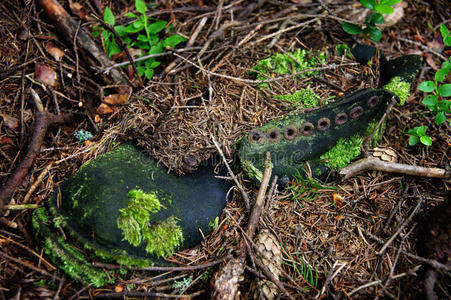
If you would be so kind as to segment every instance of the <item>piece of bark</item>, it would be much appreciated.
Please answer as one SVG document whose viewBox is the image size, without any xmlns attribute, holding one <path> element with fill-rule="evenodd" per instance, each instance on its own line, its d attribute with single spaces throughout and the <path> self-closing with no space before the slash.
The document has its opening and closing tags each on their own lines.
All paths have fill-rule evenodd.
<svg viewBox="0 0 451 300">
<path fill-rule="evenodd" d="M 50 20 L 56 25 L 55 27 L 66 40 L 69 44 L 73 44 L 73 39 L 77 31 L 78 24 L 56 0 L 38 0 L 38 2 L 45 11 Z M 80 48 L 84 50 L 84 56 L 86 60 L 86 63 L 102 68 L 104 68 L 112 65 L 112 63 L 102 49 L 98 47 L 92 38 L 80 27 L 77 34 L 77 41 Z M 128 82 L 119 70 L 115 69 L 111 69 L 110 74 L 113 81 L 108 83 L 126 83 Z"/>
</svg>

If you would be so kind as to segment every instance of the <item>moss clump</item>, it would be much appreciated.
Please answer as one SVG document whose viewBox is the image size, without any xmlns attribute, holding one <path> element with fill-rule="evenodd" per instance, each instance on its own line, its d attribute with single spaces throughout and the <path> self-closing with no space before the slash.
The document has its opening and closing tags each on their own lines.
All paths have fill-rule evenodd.
<svg viewBox="0 0 451 300">
<path fill-rule="evenodd" d="M 146 248 L 146 252 L 155 256 L 164 258 L 169 256 L 173 254 L 176 250 L 182 243 L 184 239 L 182 230 L 177 224 L 177 217 L 171 216 L 164 221 L 145 228 L 143 234 L 144 238 L 147 243 Z"/>
<path fill-rule="evenodd" d="M 404 105 L 405 101 L 409 98 L 410 94 L 410 88 L 411 84 L 402 80 L 400 76 L 396 76 L 392 78 L 391 78 L 390 82 L 384 86 L 384 90 L 385 89 L 392 92 L 398 96 L 400 100 L 400 105 Z"/>
<path fill-rule="evenodd" d="M 310 108 L 314 108 L 320 105 L 320 98 L 313 90 L 309 89 L 302 89 L 292 94 L 280 95 L 273 96 L 275 99 L 279 99 L 284 101 L 290 104 L 293 108 L 300 109 Z"/>
<path fill-rule="evenodd" d="M 128 192 L 127 196 L 129 200 L 128 206 L 120 210 L 120 214 L 117 220 L 117 225 L 123 232 L 124 239 L 126 240 L 134 246 L 138 246 L 143 240 L 143 230 L 149 226 L 149 220 L 150 218 L 149 213 L 155 213 L 164 207 L 159 200 L 155 192 L 146 193 L 141 190 L 132 189 Z"/>
<path fill-rule="evenodd" d="M 334 147 L 320 157 L 320 159 L 324 161 L 325 165 L 331 168 L 337 169 L 338 168 L 342 168 L 346 166 L 354 159 L 358 157 L 361 153 L 361 148 L 365 139 L 361 135 L 357 134 L 347 138 L 341 138 Z M 377 131 L 372 141 L 376 143 L 380 140 L 382 132 L 384 131 L 384 126 L 380 126 L 383 128 Z M 370 123 L 366 131 L 366 135 L 371 134 L 378 122 L 374 122 Z"/>
<path fill-rule="evenodd" d="M 278 53 L 265 59 L 260 60 L 252 69 L 251 73 L 256 75 L 256 80 L 264 80 L 270 78 L 275 75 L 287 75 L 314 68 L 321 64 L 325 64 L 326 52 L 321 52 L 314 56 L 309 55 L 310 52 L 303 49 L 298 49 L 292 53 L 284 54 Z M 296 75 L 300 78 L 304 78 L 316 76 L 320 71 L 310 71 Z M 258 87 L 265 88 L 269 88 L 269 83 L 260 83 Z"/>
<path fill-rule="evenodd" d="M 100 287 L 112 282 L 103 270 L 94 268 L 84 257 L 83 253 L 68 245 L 62 238 L 58 238 L 54 232 L 54 228 L 50 223 L 52 217 L 49 212 L 45 207 L 40 207 L 33 213 L 32 220 L 33 228 L 38 240 L 42 242 L 44 251 L 52 260 L 57 265 L 73 279 L 80 279 L 86 284 L 90 284 L 96 287 Z"/>
<path fill-rule="evenodd" d="M 241 163 L 241 167 L 248 177 L 256 179 L 259 182 L 261 182 L 263 174 L 262 171 L 255 167 L 251 162 L 246 160 L 242 160 Z"/>
<path fill-rule="evenodd" d="M 139 246 L 142 242 L 146 242 L 146 252 L 153 255 L 164 258 L 173 254 L 178 246 L 183 242 L 183 231 L 177 224 L 177 219 L 172 216 L 166 219 L 165 221 L 150 225 L 150 213 L 157 213 L 164 207 L 160 202 L 155 192 L 146 193 L 141 190 L 132 189 L 127 195 L 129 199 L 128 206 L 120 210 L 120 214 L 117 220 L 117 225 L 123 232 L 124 239 L 134 246 Z"/>
</svg>

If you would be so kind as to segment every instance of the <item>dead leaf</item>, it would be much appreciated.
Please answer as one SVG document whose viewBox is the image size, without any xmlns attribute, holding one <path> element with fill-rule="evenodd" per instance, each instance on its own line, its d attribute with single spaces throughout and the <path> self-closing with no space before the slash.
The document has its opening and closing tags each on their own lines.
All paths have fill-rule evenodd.
<svg viewBox="0 0 451 300">
<path fill-rule="evenodd" d="M 129 95 L 127 94 L 112 94 L 107 96 L 106 96 L 103 101 L 104 102 L 111 105 L 123 105 L 128 104 Z"/>
<path fill-rule="evenodd" d="M 3 119 L 4 123 L 6 126 L 8 128 L 13 131 L 17 132 L 19 129 L 20 123 L 18 119 L 14 117 L 4 114 L 0 114 L 0 115 Z"/>
<path fill-rule="evenodd" d="M 57 74 L 54 70 L 54 69 L 44 64 L 38 63 L 36 63 L 35 68 L 35 72 L 36 80 L 46 85 L 52 86 L 52 87 L 56 85 L 57 81 Z"/>
<path fill-rule="evenodd" d="M 56 61 L 60 61 L 63 56 L 65 55 L 64 51 L 54 45 L 54 43 L 49 41 L 45 45 L 45 49 Z"/>
<path fill-rule="evenodd" d="M 432 40 L 433 41 L 427 41 L 426 43 L 428 47 L 438 52 L 442 52 L 445 46 L 440 32 L 438 31 L 436 31 Z"/>
<path fill-rule="evenodd" d="M 123 287 L 119 285 L 116 285 L 114 289 L 116 293 L 120 293 L 123 292 Z"/>
<path fill-rule="evenodd" d="M 6 136 L 2 136 L 0 139 L 0 144 L 7 144 L 14 145 L 14 143 L 12 139 Z"/>
<path fill-rule="evenodd" d="M 104 103 L 101 103 L 97 109 L 97 113 L 100 115 L 112 113 L 114 112 L 113 108 L 108 105 Z"/>
<path fill-rule="evenodd" d="M 342 207 L 343 205 L 343 196 L 338 193 L 333 193 L 333 201 L 339 206 L 337 207 Z"/>
<path fill-rule="evenodd" d="M 434 70 L 436 71 L 441 68 L 438 66 L 437 65 L 434 60 L 429 54 L 425 53 L 424 52 L 424 56 L 426 59 L 427 64 Z"/>
<path fill-rule="evenodd" d="M 77 2 L 72 2 L 74 1 L 70 0 L 69 3 L 70 8 L 73 14 L 77 15 L 78 17 L 87 21 L 90 19 L 89 14 L 89 10 Z"/>
<path fill-rule="evenodd" d="M 404 9 L 409 5 L 405 2 L 403 1 L 401 2 L 396 4 L 393 8 L 394 8 L 394 12 L 390 14 L 384 14 L 384 20 L 383 27 L 387 28 L 392 26 L 399 22 L 404 16 Z"/>
<path fill-rule="evenodd" d="M 112 56 L 112 60 L 116 61 L 117 62 L 122 62 L 129 61 L 129 60 L 125 52 L 126 51 L 122 51 L 118 53 L 117 53 Z M 141 49 L 129 48 L 128 51 L 132 58 L 136 58 L 143 54 L 144 54 L 142 50 Z"/>
</svg>

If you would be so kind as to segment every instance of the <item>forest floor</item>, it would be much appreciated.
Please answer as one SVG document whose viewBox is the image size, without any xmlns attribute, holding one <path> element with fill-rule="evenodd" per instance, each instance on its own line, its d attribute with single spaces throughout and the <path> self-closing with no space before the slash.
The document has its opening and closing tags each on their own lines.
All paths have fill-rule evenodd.
<svg viewBox="0 0 451 300">
<path fill-rule="evenodd" d="M 448 112 L 446 122 L 436 126 L 433 114 L 421 103 L 425 95 L 416 88 L 420 82 L 434 79 L 434 74 L 451 54 L 451 48 L 445 46 L 440 35 L 440 23 L 450 27 L 451 11 L 448 1 L 403 1 L 381 26 L 382 39 L 377 43 L 361 35 L 348 35 L 340 25 L 345 20 L 362 25 L 370 11 L 356 1 L 178 1 L 154 1 L 147 10 L 153 18 L 166 21 L 166 28 L 158 36 L 177 33 L 187 39 L 172 50 L 162 49 L 164 55 L 157 58 L 161 65 L 146 68 L 153 79 L 142 76 L 143 85 L 136 77 L 131 66 L 113 69 L 129 82 L 122 86 L 115 85 L 114 72 L 102 73 L 93 67 L 97 62 L 87 50 L 74 42 L 74 36 L 61 35 L 62 28 L 47 17 L 39 1 L 18 1 L 5 0 L 0 3 L 0 182 L 3 186 L 23 160 L 31 164 L 14 183 L 14 188 L 0 215 L 0 299 L 82 299 L 114 297 L 209 298 L 214 289 L 215 274 L 222 269 L 218 266 L 157 274 L 136 270 L 126 274 L 114 273 L 114 283 L 101 288 L 95 288 L 68 277 L 54 265 L 33 236 L 31 217 L 34 209 L 45 203 L 63 181 L 70 178 L 85 162 L 140 134 L 139 143 L 160 162 L 174 172 L 183 173 L 191 171 L 184 158 L 188 155 L 201 162 L 217 152 L 211 136 L 215 137 L 228 160 L 234 158 L 234 142 L 251 129 L 299 109 L 276 95 L 291 94 L 303 88 L 311 88 L 323 99 L 333 99 L 366 87 L 378 87 L 378 62 L 365 66 L 353 64 L 354 59 L 339 51 L 340 45 L 352 46 L 357 42 L 374 45 L 391 59 L 406 54 L 423 55 L 423 65 L 411 89 L 411 95 L 403 106 L 395 106 L 387 118 L 386 130 L 379 145 L 403 164 L 450 169 L 451 131 Z M 258 228 L 269 230 L 276 240 L 282 261 L 279 279 L 286 291 L 277 293 L 280 298 L 313 299 L 366 299 L 370 298 L 421 299 L 425 296 L 424 281 L 433 265 L 438 272 L 434 293 L 438 299 L 451 298 L 451 235 L 449 222 L 434 225 L 433 208 L 444 204 L 451 190 L 451 179 L 436 179 L 376 171 L 367 171 L 346 180 L 340 180 L 336 173 L 319 186 L 313 181 L 293 180 L 285 190 L 275 190 L 260 219 Z M 174 254 L 170 260 L 184 266 L 205 264 L 235 253 L 249 217 L 240 191 L 236 188 L 216 227 L 198 248 Z M 293 53 L 298 49 L 305 49 L 310 54 L 324 52 L 327 58 L 315 80 L 294 77 L 268 82 L 269 89 L 261 87 L 250 70 L 261 60 L 277 53 Z M 95 16 L 103 20 L 105 6 L 111 8 L 117 25 L 129 22 L 128 12 L 135 12 L 135 1 L 59 0 L 76 22 L 76 35 L 93 32 L 95 27 L 102 26 Z M 249 258 L 243 277 L 239 279 L 239 299 L 247 299 L 264 292 L 261 285 L 266 276 Z M 425 125 L 432 140 L 432 146 L 420 144 L 409 146 L 408 129 Z M 238 178 L 252 201 L 257 198 L 258 189 L 237 169 Z M 47 129 L 37 128 L 43 110 L 54 124 Z M 446 236 L 440 237 L 424 246 L 425 236 L 433 236 L 437 230 Z M 102 50 L 112 46 L 104 39 L 91 37 Z M 117 62 L 127 61 L 126 55 L 122 52 L 112 57 Z M 29 157 L 29 144 L 35 148 L 36 159 Z M 88 139 L 81 138 L 88 132 L 93 135 Z M 129 128 L 136 129 L 131 136 Z"/>
</svg>

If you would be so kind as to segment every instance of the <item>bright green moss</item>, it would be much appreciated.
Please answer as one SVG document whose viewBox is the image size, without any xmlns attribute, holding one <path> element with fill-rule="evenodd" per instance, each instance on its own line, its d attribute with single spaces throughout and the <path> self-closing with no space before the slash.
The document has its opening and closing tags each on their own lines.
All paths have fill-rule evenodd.
<svg viewBox="0 0 451 300">
<path fill-rule="evenodd" d="M 160 202 L 155 192 L 146 193 L 141 190 L 130 190 L 128 194 L 129 201 L 128 206 L 120 210 L 120 214 L 117 220 L 118 228 L 122 229 L 124 238 L 134 246 L 139 246 L 142 242 L 146 242 L 146 252 L 159 257 L 166 257 L 172 255 L 176 249 L 183 241 L 183 233 L 181 229 L 177 224 L 177 219 L 172 216 L 162 222 L 150 225 L 150 213 L 156 213 L 164 207 Z"/>
<path fill-rule="evenodd" d="M 146 248 L 146 252 L 155 256 L 164 258 L 169 256 L 173 254 L 176 250 L 182 243 L 184 239 L 182 230 L 177 224 L 178 219 L 172 216 L 164 221 L 145 228 L 143 233 L 144 239 L 147 243 Z"/>
<path fill-rule="evenodd" d="M 248 177 L 256 179 L 259 182 L 261 182 L 263 174 L 262 171 L 255 167 L 250 161 L 242 160 L 241 162 L 241 166 L 243 170 Z"/>
<path fill-rule="evenodd" d="M 120 214 L 117 220 L 118 228 L 122 229 L 124 238 L 134 246 L 138 246 L 142 242 L 143 238 L 142 234 L 143 230 L 149 226 L 149 213 L 155 213 L 164 207 L 160 202 L 155 192 L 146 193 L 141 190 L 132 189 L 128 192 L 127 196 L 129 200 L 128 206 L 120 210 Z"/>
<path fill-rule="evenodd" d="M 302 89 L 292 94 L 280 95 L 278 95 L 274 96 L 275 99 L 279 99 L 289 103 L 292 107 L 297 109 L 314 108 L 320 105 L 320 98 L 313 90 L 309 89 Z"/>
<path fill-rule="evenodd" d="M 278 53 L 260 61 L 251 69 L 255 70 L 250 73 L 256 74 L 256 80 L 264 80 L 270 78 L 274 75 L 286 75 L 296 73 L 301 71 L 315 68 L 320 64 L 325 64 L 326 54 L 325 52 L 321 52 L 316 55 L 308 55 L 311 53 L 306 50 L 302 49 L 298 49 L 292 53 L 282 54 Z M 317 75 L 320 71 L 310 71 L 296 75 L 302 78 L 313 77 Z M 261 83 L 258 87 L 265 88 L 269 88 L 269 83 Z"/>
<path fill-rule="evenodd" d="M 361 148 L 365 139 L 360 135 L 357 134 L 348 138 L 341 138 L 334 147 L 320 157 L 324 162 L 327 166 L 335 169 L 342 168 L 346 166 L 354 159 L 358 157 L 361 153 Z M 375 135 L 372 141 L 376 143 L 380 140 L 384 127 L 383 125 L 381 130 L 380 128 Z M 366 135 L 371 134 L 378 122 L 374 122 L 370 123 L 366 131 Z"/>
<path fill-rule="evenodd" d="M 384 86 L 384 89 L 388 90 L 392 92 L 398 96 L 400 100 L 400 105 L 404 105 L 405 101 L 409 98 L 410 94 L 410 88 L 411 84 L 402 80 L 400 76 L 396 76 L 392 78 L 391 78 L 390 82 Z"/>
</svg>

